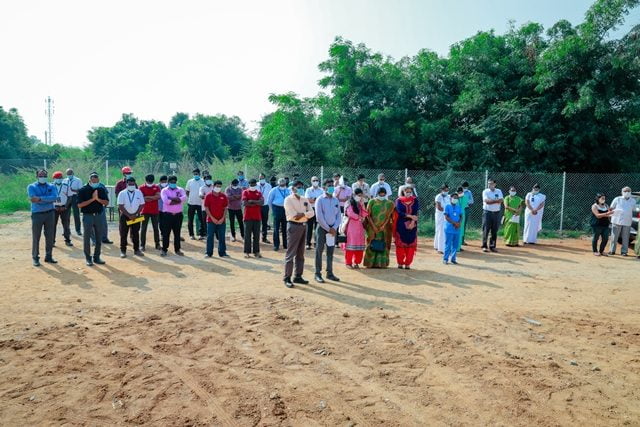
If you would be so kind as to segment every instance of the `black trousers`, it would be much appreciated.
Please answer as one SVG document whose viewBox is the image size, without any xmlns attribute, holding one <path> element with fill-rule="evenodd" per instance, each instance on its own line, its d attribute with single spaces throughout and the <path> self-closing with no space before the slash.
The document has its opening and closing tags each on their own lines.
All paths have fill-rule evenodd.
<svg viewBox="0 0 640 427">
<path fill-rule="evenodd" d="M 174 215 L 169 213 L 162 213 L 162 218 L 161 222 L 162 230 L 162 247 L 163 251 L 167 251 L 169 246 L 170 234 L 173 233 L 173 237 L 174 249 L 176 252 L 180 250 L 181 246 L 180 237 L 180 232 L 183 220 L 183 214 L 179 213 Z"/>
<path fill-rule="evenodd" d="M 268 227 L 269 207 L 268 205 L 263 205 L 261 209 L 261 213 L 262 219 L 261 218 L 262 226 L 262 236 L 263 240 L 266 240 L 267 238 Z"/>
<path fill-rule="evenodd" d="M 188 204 L 188 231 L 190 236 L 195 236 L 194 231 L 194 218 L 197 214 L 199 225 L 199 229 L 197 235 L 205 238 L 206 234 L 205 225 L 202 220 L 202 209 L 201 205 L 194 205 Z"/>
<path fill-rule="evenodd" d="M 78 198 L 77 194 L 71 196 L 67 205 L 67 210 L 71 209 L 73 216 L 75 229 L 77 234 L 81 234 L 81 226 L 82 224 L 80 216 L 80 210 L 78 207 Z"/>
<path fill-rule="evenodd" d="M 129 234 L 133 243 L 133 247 L 134 251 L 138 251 L 140 247 L 140 222 L 132 225 L 127 225 L 128 218 L 124 215 L 121 214 L 119 221 L 120 247 L 121 252 L 126 252 L 127 244 L 127 238 Z"/>
<path fill-rule="evenodd" d="M 242 210 L 234 210 L 228 209 L 231 234 L 234 239 L 236 236 L 235 224 L 236 220 L 237 220 L 241 237 L 244 239 L 245 235 L 245 231 L 243 221 L 243 217 Z"/>
<path fill-rule="evenodd" d="M 248 220 L 244 222 L 245 237 L 244 242 L 244 253 L 249 254 L 253 253 L 256 254 L 260 253 L 260 233 L 261 221 L 255 220 Z"/>
<path fill-rule="evenodd" d="M 273 205 L 274 230 L 273 231 L 273 242 L 274 248 L 278 249 L 280 246 L 280 234 L 282 234 L 282 245 L 286 250 L 287 246 L 287 236 L 286 232 L 287 224 L 285 210 L 283 206 L 279 206 Z"/>
<path fill-rule="evenodd" d="M 317 222 L 315 215 L 312 218 L 308 219 L 307 223 L 306 244 L 307 246 L 311 245 L 313 234 L 313 232 L 316 226 Z M 315 214 L 315 208 L 313 208 L 314 212 Z"/>
<path fill-rule="evenodd" d="M 483 216 L 482 225 L 483 233 L 482 244 L 482 248 L 487 248 L 487 241 L 490 233 L 491 235 L 489 242 L 489 248 L 496 248 L 496 244 L 498 232 L 500 224 L 501 212 L 494 212 L 483 210 Z"/>
<path fill-rule="evenodd" d="M 70 242 L 70 217 L 71 211 L 67 208 L 62 210 L 55 209 L 55 225 L 56 231 L 59 219 L 62 223 L 63 231 L 63 235 L 65 242 Z M 54 235 L 54 244 L 55 242 L 55 233 Z"/>
<path fill-rule="evenodd" d="M 592 226 L 594 234 L 592 240 L 592 249 L 595 254 L 597 252 L 602 254 L 605 250 L 609 239 L 610 231 L 609 226 Z M 601 237 L 600 245 L 598 250 L 598 241 Z"/>
<path fill-rule="evenodd" d="M 154 242 L 157 247 L 161 246 L 160 245 L 159 224 L 159 214 L 145 214 L 144 217 L 145 218 L 141 226 L 141 235 L 140 242 L 142 247 L 146 247 L 146 241 L 147 229 L 149 221 L 151 220 L 154 237 Z"/>
</svg>

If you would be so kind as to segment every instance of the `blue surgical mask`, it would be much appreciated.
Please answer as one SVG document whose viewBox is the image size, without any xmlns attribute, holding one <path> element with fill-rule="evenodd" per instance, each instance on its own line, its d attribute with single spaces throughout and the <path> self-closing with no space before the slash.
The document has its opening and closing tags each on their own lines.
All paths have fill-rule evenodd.
<svg viewBox="0 0 640 427">
<path fill-rule="evenodd" d="M 238 180 L 240 181 L 244 180 L 244 175 L 238 175 Z"/>
<path fill-rule="evenodd" d="M 43 184 L 47 183 L 47 177 L 38 177 L 38 182 L 39 184 Z"/>
<path fill-rule="evenodd" d="M 172 189 L 176 189 L 177 187 L 177 183 L 170 183 L 169 182 L 168 187 Z"/>
<path fill-rule="evenodd" d="M 297 195 L 302 196 L 300 197 L 304 196 L 305 192 L 304 188 L 297 188 L 296 191 Z"/>
<path fill-rule="evenodd" d="M 59 185 L 62 184 L 63 180 L 62 178 L 58 178 L 54 180 L 55 184 Z"/>
<path fill-rule="evenodd" d="M 326 192 L 331 195 L 334 193 L 335 189 L 335 187 L 334 186 L 331 186 L 327 187 L 327 188 Z"/>
<path fill-rule="evenodd" d="M 72 173 L 71 175 L 67 175 L 67 177 L 70 181 L 71 180 L 75 177 L 74 176 Z"/>
<path fill-rule="evenodd" d="M 200 176 L 199 175 L 195 175 L 194 174 L 193 179 L 197 181 L 198 180 L 200 180 Z"/>
<path fill-rule="evenodd" d="M 266 182 L 266 180 L 265 179 L 261 179 L 259 180 L 260 184 L 264 185 Z"/>
<path fill-rule="evenodd" d="M 209 179 L 207 179 L 206 181 L 205 179 L 205 184 L 208 186 L 212 185 L 212 183 L 213 181 Z"/>
<path fill-rule="evenodd" d="M 90 185 L 92 188 L 97 189 L 100 185 L 99 181 L 98 183 L 95 183 L 91 182 Z"/>
<path fill-rule="evenodd" d="M 131 174 L 125 174 L 125 179 L 127 179 L 131 177 L 133 175 Z"/>
</svg>

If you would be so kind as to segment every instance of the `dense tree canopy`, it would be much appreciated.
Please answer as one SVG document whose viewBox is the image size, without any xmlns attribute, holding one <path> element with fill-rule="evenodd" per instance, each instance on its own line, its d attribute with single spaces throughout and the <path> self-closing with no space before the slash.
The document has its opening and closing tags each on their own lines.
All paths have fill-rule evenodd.
<svg viewBox="0 0 640 427">
<path fill-rule="evenodd" d="M 637 171 L 640 155 L 640 24 L 619 40 L 606 37 L 640 0 L 598 0 L 588 11 L 582 24 L 575 26 L 561 20 L 546 31 L 539 23 L 528 23 L 501 36 L 487 30 L 453 45 L 446 58 L 424 49 L 415 56 L 395 60 L 338 37 L 329 49 L 329 58 L 318 66 L 326 75 L 319 83 L 324 92 L 316 97 L 302 100 L 292 94 L 270 97 L 277 110 L 266 116 L 252 149 L 254 157 L 267 161 L 270 166 L 326 162 L 351 166 L 428 169 L 477 169 L 547 171 Z"/>
</svg>

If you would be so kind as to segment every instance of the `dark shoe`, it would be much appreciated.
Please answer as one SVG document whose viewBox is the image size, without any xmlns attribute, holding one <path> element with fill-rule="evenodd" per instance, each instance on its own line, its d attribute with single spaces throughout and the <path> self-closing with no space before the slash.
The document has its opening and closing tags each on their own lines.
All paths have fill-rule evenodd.
<svg viewBox="0 0 640 427">
<path fill-rule="evenodd" d="M 179 251 L 176 251 L 176 255 L 183 256 L 184 256 L 184 252 L 181 251 L 181 250 L 177 250 Z"/>
<path fill-rule="evenodd" d="M 212 254 L 205 254 L 205 258 L 212 258 Z"/>
<path fill-rule="evenodd" d="M 272 244 L 271 243 L 267 238 L 263 238 L 262 241 L 262 243 L 268 244 Z"/>
<path fill-rule="evenodd" d="M 230 257 L 229 255 L 225 253 L 225 254 L 220 255 L 221 258 L 230 258 Z"/>
<path fill-rule="evenodd" d="M 236 242 L 237 241 L 235 236 L 232 236 L 231 238 L 231 242 Z"/>
<path fill-rule="evenodd" d="M 292 282 L 290 278 L 285 278 L 284 281 L 284 285 L 288 288 L 294 288 L 294 284 Z"/>
<path fill-rule="evenodd" d="M 443 264 L 448 265 L 448 261 L 444 260 L 443 259 Z"/>
<path fill-rule="evenodd" d="M 404 268 L 403 265 L 398 265 L 397 268 L 399 269 L 403 269 Z"/>
<path fill-rule="evenodd" d="M 260 259 L 264 257 L 260 254 L 262 253 L 257 253 L 253 256 L 255 256 L 255 258 L 259 258 Z"/>
<path fill-rule="evenodd" d="M 609 252 L 608 255 L 610 256 L 614 256 L 615 254 L 615 252 Z"/>
<path fill-rule="evenodd" d="M 46 263 L 57 264 L 57 261 L 51 257 L 45 257 L 44 262 Z"/>
<path fill-rule="evenodd" d="M 456 260 L 452 260 L 451 263 L 455 265 L 457 265 L 458 264 Z"/>
<path fill-rule="evenodd" d="M 161 246 L 160 244 L 156 244 L 155 247 L 156 250 L 161 250 Z"/>
<path fill-rule="evenodd" d="M 328 279 L 332 281 L 339 282 L 340 280 L 339 278 L 332 274 L 328 274 L 330 275 L 327 275 L 327 279 Z"/>
<path fill-rule="evenodd" d="M 314 277 L 315 281 L 319 283 L 325 283 L 325 282 L 321 275 L 320 274 L 316 274 Z"/>
<path fill-rule="evenodd" d="M 191 235 L 189 236 L 190 240 L 196 240 L 196 237 L 193 235 Z"/>
<path fill-rule="evenodd" d="M 100 265 L 104 265 L 105 263 L 106 262 L 99 258 L 95 258 L 94 256 L 93 262 L 96 264 Z"/>
<path fill-rule="evenodd" d="M 311 250 L 312 248 L 313 247 L 309 244 L 307 245 L 306 246 L 306 250 Z"/>
<path fill-rule="evenodd" d="M 162 250 L 160 254 L 160 256 L 165 257 L 167 256 L 167 252 L 166 250 Z"/>
<path fill-rule="evenodd" d="M 82 232 L 77 232 L 78 237 L 79 236 L 82 236 L 83 235 Z"/>
<path fill-rule="evenodd" d="M 626 253 L 621 253 L 621 256 L 626 257 L 629 255 Z"/>
<path fill-rule="evenodd" d="M 141 246 L 140 249 L 140 251 L 144 252 L 146 251 L 146 247 L 145 246 Z"/>
<path fill-rule="evenodd" d="M 274 247 L 273 250 L 277 252 L 278 250 L 279 252 L 279 248 L 278 247 Z"/>
<path fill-rule="evenodd" d="M 405 265 L 404 269 L 409 270 L 411 269 L 409 265 Z"/>
<path fill-rule="evenodd" d="M 180 239 L 181 242 L 184 242 L 185 241 L 184 237 L 181 236 Z"/>
<path fill-rule="evenodd" d="M 300 276 L 301 277 L 296 277 L 293 279 L 293 283 L 300 284 L 305 284 L 305 285 L 309 283 L 308 281 L 304 279 Z"/>
<path fill-rule="evenodd" d="M 126 252 L 121 252 L 120 255 L 121 258 L 125 258 L 127 257 Z"/>
<path fill-rule="evenodd" d="M 496 253 L 499 251 L 495 248 L 490 248 L 490 251 Z"/>
<path fill-rule="evenodd" d="M 40 261 L 37 259 L 33 259 L 33 266 L 36 267 L 40 267 L 41 265 Z"/>
<path fill-rule="evenodd" d="M 139 250 L 137 251 L 136 252 L 135 250 L 134 255 L 138 256 L 143 257 L 145 256 L 143 252 Z"/>
<path fill-rule="evenodd" d="M 86 265 L 89 266 L 93 266 L 94 264 L 92 260 L 93 259 L 88 258 L 87 260 L 86 258 Z"/>
<path fill-rule="evenodd" d="M 102 243 L 107 244 L 113 244 L 113 241 L 106 239 L 107 240 L 103 240 Z"/>
<path fill-rule="evenodd" d="M 72 247 L 73 245 L 74 244 L 70 241 L 65 241 L 65 245 L 68 247 Z"/>
</svg>

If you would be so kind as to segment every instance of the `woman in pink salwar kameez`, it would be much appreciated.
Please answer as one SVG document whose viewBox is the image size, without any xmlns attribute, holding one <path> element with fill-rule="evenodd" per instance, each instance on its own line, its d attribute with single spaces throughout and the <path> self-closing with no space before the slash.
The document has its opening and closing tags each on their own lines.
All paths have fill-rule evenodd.
<svg viewBox="0 0 640 427">
<path fill-rule="evenodd" d="M 364 204 L 363 192 L 358 187 L 354 192 L 345 211 L 345 215 L 350 219 L 346 228 L 345 263 L 348 268 L 360 268 L 366 247 L 366 240 L 364 224 L 368 217 L 368 212 Z"/>
</svg>

